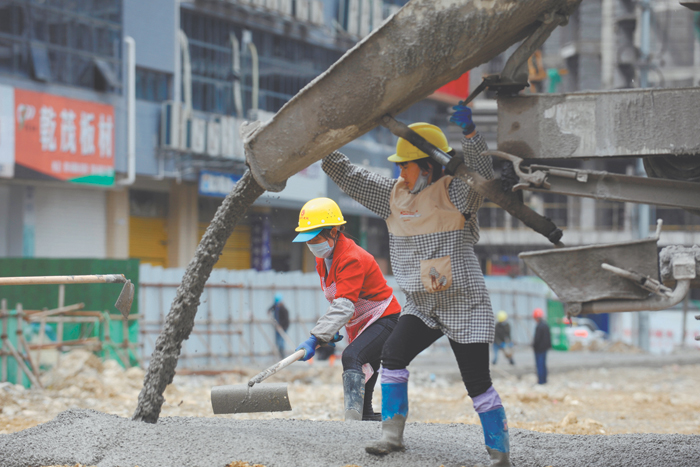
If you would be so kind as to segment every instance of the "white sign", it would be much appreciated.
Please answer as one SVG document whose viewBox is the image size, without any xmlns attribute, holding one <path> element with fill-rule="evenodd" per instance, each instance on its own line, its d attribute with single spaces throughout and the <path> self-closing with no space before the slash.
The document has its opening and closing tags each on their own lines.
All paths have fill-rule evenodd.
<svg viewBox="0 0 700 467">
<path fill-rule="evenodd" d="M 15 153 L 15 145 L 14 90 L 12 87 L 0 85 L 0 178 L 12 178 L 14 175 Z"/>
</svg>

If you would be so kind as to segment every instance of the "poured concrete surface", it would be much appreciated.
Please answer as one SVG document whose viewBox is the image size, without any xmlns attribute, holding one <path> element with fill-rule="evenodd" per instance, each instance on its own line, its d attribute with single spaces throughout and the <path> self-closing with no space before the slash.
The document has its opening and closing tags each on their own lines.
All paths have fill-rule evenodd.
<svg viewBox="0 0 700 467">
<path fill-rule="evenodd" d="M 296 420 L 244 420 L 201 418 L 163 418 L 156 424 L 144 424 L 90 410 L 73 409 L 62 413 L 53 421 L 13 434 L 0 436 L 0 457 L 3 467 L 19 467 L 78 463 L 103 467 L 221 466 L 239 460 L 271 467 L 300 467 L 385 466 L 390 467 L 467 466 L 487 461 L 481 430 L 478 425 L 446 424 L 408 424 L 405 433 L 406 451 L 379 458 L 365 454 L 363 446 L 380 435 L 380 424 L 375 422 L 327 422 Z M 558 435 L 511 429 L 512 464 L 519 467 L 564 466 L 696 466 L 700 455 L 700 436 L 643 434 L 600 436 Z"/>
</svg>

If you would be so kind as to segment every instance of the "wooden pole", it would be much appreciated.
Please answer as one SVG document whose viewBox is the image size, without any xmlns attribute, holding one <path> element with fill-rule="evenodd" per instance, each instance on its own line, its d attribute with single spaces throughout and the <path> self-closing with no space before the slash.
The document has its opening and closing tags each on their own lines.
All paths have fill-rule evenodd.
<svg viewBox="0 0 700 467">
<path fill-rule="evenodd" d="M 4 344 L 8 337 L 7 332 L 8 328 L 7 305 L 7 299 L 2 299 L 0 306 L 2 313 L 2 333 L 0 337 L 0 347 L 4 348 Z M 2 382 L 7 382 L 8 378 L 8 364 L 7 353 L 3 351 L 2 358 Z"/>
<path fill-rule="evenodd" d="M 17 328 L 16 332 L 17 340 L 17 347 L 21 356 L 24 357 L 22 353 L 26 354 L 26 359 L 29 364 L 29 368 L 35 377 L 38 387 L 43 388 L 41 384 L 38 369 L 34 363 L 27 343 L 23 333 L 24 324 L 23 313 L 23 308 L 21 303 L 17 303 Z"/>
<path fill-rule="evenodd" d="M 124 275 L 120 274 L 110 274 L 106 275 L 87 275 L 65 276 L 39 276 L 17 277 L 0 277 L 0 285 L 32 285 L 51 284 L 106 283 L 125 283 L 126 279 Z"/>
<path fill-rule="evenodd" d="M 6 339 L 4 342 L 5 348 L 10 352 L 17 362 L 19 367 L 27 376 L 31 383 L 37 387 L 42 387 L 40 382 L 34 376 L 25 363 L 24 360 L 10 340 Z"/>
</svg>

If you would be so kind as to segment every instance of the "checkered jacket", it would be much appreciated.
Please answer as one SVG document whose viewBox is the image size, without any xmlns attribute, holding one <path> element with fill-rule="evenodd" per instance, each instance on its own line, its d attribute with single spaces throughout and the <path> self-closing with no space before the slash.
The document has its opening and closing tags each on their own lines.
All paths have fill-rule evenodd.
<svg viewBox="0 0 700 467">
<path fill-rule="evenodd" d="M 402 312 L 417 316 L 431 328 L 440 330 L 451 339 L 459 343 L 493 343 L 494 333 L 494 318 L 485 282 L 473 246 L 479 239 L 477 212 L 483 201 L 483 197 L 473 190 L 461 179 L 456 178 L 449 184 L 448 193 L 451 203 L 468 218 L 462 231 L 438 232 L 424 235 L 400 236 L 389 234 L 391 263 L 394 274 L 407 299 Z M 385 220 L 391 216 L 391 192 L 397 180 L 384 177 L 352 164 L 347 157 L 336 151 L 323 160 L 322 168 L 345 193 Z M 453 282 L 451 287 L 445 290 L 431 293 L 426 291 L 420 279 L 420 260 L 437 258 L 450 255 L 452 266 Z M 462 140 L 465 165 L 489 180 L 494 176 L 490 157 L 481 155 L 488 148 L 478 132 L 474 138 Z"/>
</svg>

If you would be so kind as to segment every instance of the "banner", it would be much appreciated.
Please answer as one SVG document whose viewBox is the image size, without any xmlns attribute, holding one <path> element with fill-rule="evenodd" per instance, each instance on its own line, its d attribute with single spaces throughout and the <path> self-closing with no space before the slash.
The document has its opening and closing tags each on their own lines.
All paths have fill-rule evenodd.
<svg viewBox="0 0 700 467">
<path fill-rule="evenodd" d="M 114 108 L 109 105 L 73 99 L 37 92 L 15 89 L 14 97 L 15 113 L 15 175 L 24 178 L 49 179 L 65 181 L 76 183 L 110 186 L 114 184 Z"/>
<path fill-rule="evenodd" d="M 12 87 L 0 85 L 0 178 L 12 178 L 14 175 L 14 159 L 15 155 L 14 142 L 15 135 L 14 122 L 14 91 Z"/>
</svg>

